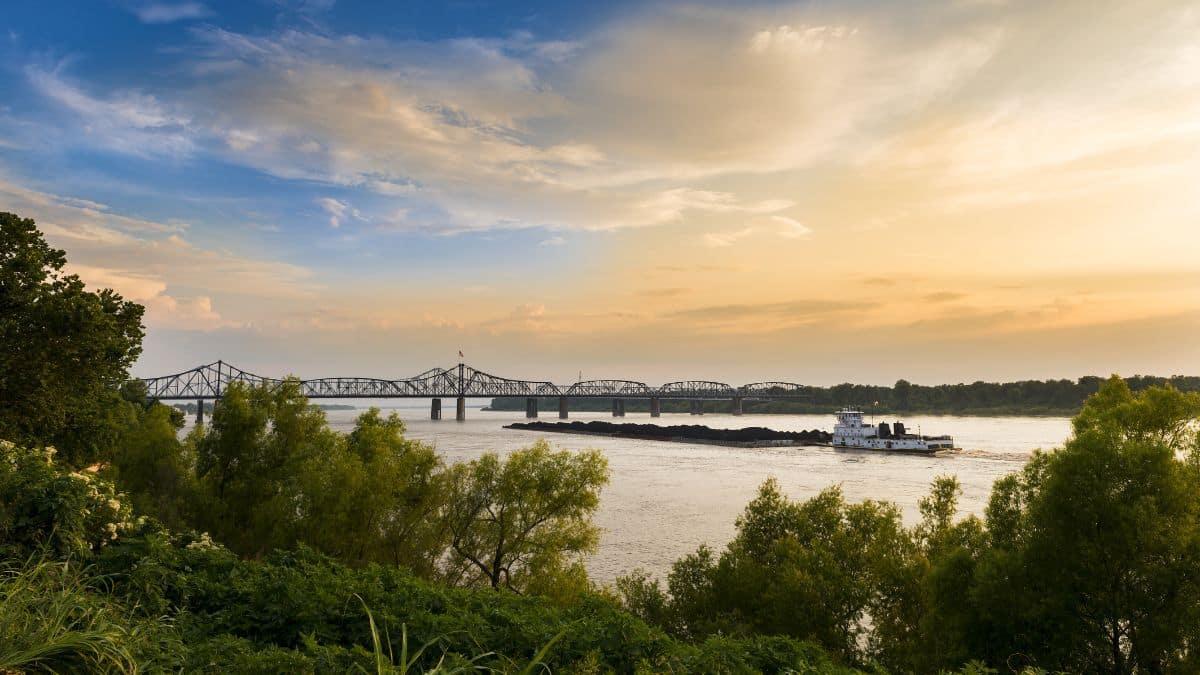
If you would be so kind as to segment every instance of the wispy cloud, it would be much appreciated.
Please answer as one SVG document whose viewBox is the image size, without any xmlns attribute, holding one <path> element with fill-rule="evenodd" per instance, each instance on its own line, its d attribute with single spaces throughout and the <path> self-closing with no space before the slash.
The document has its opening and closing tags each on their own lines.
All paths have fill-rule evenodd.
<svg viewBox="0 0 1200 675">
<path fill-rule="evenodd" d="M 316 199 L 316 203 L 329 215 L 328 221 L 331 227 L 338 228 L 347 218 L 351 218 L 362 221 L 366 220 L 359 210 L 353 207 L 344 201 L 328 197 Z"/>
<path fill-rule="evenodd" d="M 769 217 L 772 223 L 782 226 L 778 234 L 786 238 L 801 238 L 811 234 L 812 230 L 807 226 L 799 221 L 785 216 L 776 215 Z"/>
<path fill-rule="evenodd" d="M 935 303 L 942 303 L 951 302 L 963 299 L 967 297 L 965 293 L 946 291 L 939 291 L 926 294 L 922 297 L 926 302 Z"/>
<path fill-rule="evenodd" d="M 25 75 L 34 89 L 78 116 L 86 142 L 123 153 L 148 157 L 166 155 L 187 155 L 195 148 L 191 119 L 154 96 L 136 91 L 121 91 L 103 99 L 86 93 L 84 89 L 66 80 L 57 69 L 51 70 L 30 66 L 25 69 Z"/>
<path fill-rule="evenodd" d="M 755 233 L 757 229 L 748 227 L 730 231 L 718 232 L 708 232 L 703 235 L 702 240 L 706 246 L 718 248 L 731 246 L 736 242 Z"/>
<path fill-rule="evenodd" d="M 135 5 L 131 9 L 141 22 L 149 24 L 155 24 L 170 23 L 182 20 L 203 18 L 213 15 L 212 11 L 204 4 L 197 2 L 170 3 L 166 2 L 149 2 Z"/>
</svg>

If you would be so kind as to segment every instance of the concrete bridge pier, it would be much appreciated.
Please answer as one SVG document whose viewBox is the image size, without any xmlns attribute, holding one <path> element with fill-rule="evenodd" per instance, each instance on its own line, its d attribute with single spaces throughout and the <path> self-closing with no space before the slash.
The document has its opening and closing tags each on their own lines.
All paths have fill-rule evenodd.
<svg viewBox="0 0 1200 675">
<path fill-rule="evenodd" d="M 466 414 L 465 397 L 461 396 L 456 398 L 456 421 L 466 421 Z"/>
<path fill-rule="evenodd" d="M 703 415 L 704 413 L 702 400 L 691 400 L 690 403 L 690 414 L 695 415 Z"/>
<path fill-rule="evenodd" d="M 204 403 L 203 399 L 197 399 L 197 403 L 196 424 L 199 425 L 203 423 L 204 419 Z"/>
<path fill-rule="evenodd" d="M 535 397 L 526 397 L 526 418 L 538 418 L 538 399 Z"/>
<path fill-rule="evenodd" d="M 734 397 L 732 401 L 732 414 L 735 416 L 743 416 L 743 399 L 740 397 Z"/>
<path fill-rule="evenodd" d="M 661 417 L 661 400 L 656 397 L 650 399 L 650 416 L 653 418 Z"/>
<path fill-rule="evenodd" d="M 612 415 L 615 417 L 624 417 L 625 415 L 624 399 L 613 399 L 612 404 Z"/>
<path fill-rule="evenodd" d="M 568 419 L 568 400 L 566 396 L 558 398 L 558 417 L 561 419 Z"/>
<path fill-rule="evenodd" d="M 430 420 L 442 420 L 442 400 L 439 398 L 433 398 L 431 401 L 431 407 Z"/>
</svg>

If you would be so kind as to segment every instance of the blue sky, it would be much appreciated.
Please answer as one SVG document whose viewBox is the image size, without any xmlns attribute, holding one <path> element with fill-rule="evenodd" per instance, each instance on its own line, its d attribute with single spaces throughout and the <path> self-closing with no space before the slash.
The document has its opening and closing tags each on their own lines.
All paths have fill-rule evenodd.
<svg viewBox="0 0 1200 675">
<path fill-rule="evenodd" d="M 1195 373 L 1200 348 L 1168 338 L 1200 326 L 1200 198 L 1195 188 L 1200 140 L 1200 3 L 1162 0 L 1028 3 L 1011 0 L 672 2 L 566 3 L 120 0 L 89 2 L 17 2 L 0 19 L 0 207 L 34 217 L 89 284 L 110 286 L 147 306 L 148 336 L 139 374 L 178 370 L 220 357 L 258 372 L 409 374 L 454 361 L 460 347 L 484 370 L 560 379 L 580 371 L 654 381 L 695 377 L 885 382 L 1064 377 L 1113 372 Z"/>
<path fill-rule="evenodd" d="M 533 245 L 554 237 L 542 231 L 444 239 L 399 234 L 385 239 L 330 229 L 330 199 L 347 205 L 337 224 L 365 221 L 363 214 L 410 206 L 410 201 L 379 197 L 371 191 L 327 181 L 286 178 L 225 158 L 211 146 L 220 140 L 195 136 L 169 118 L 174 114 L 157 103 L 205 78 L 189 71 L 209 34 L 264 36 L 300 31 L 309 36 L 369 35 L 374 39 L 429 41 L 507 39 L 534 31 L 550 39 L 567 38 L 585 22 L 602 20 L 601 12 L 616 9 L 619 3 L 572 8 L 563 3 L 416 2 L 407 3 L 262 2 L 19 2 L 6 13 L 5 69 L 0 70 L 0 85 L 7 93 L 0 121 L 6 138 L 27 141 L 0 147 L 8 174 L 28 186 L 56 193 L 83 194 L 118 211 L 151 220 L 187 222 L 192 239 L 199 245 L 245 249 L 269 247 L 281 260 L 336 270 L 352 263 L 360 272 L 402 264 L 434 270 L 447 263 L 487 267 L 498 244 L 517 247 Z M 126 115 L 162 115 L 167 119 L 118 139 L 119 131 L 91 121 L 64 96 L 84 96 L 81 107 L 123 91 L 154 110 L 127 111 Z M 452 220 L 437 208 L 425 207 L 434 227 L 454 228 Z"/>
</svg>

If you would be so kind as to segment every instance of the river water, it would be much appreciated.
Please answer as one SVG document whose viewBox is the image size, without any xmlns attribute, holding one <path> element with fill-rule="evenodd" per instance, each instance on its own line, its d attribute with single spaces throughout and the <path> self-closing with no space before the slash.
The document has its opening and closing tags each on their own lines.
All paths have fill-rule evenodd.
<svg viewBox="0 0 1200 675">
<path fill-rule="evenodd" d="M 719 551 L 734 535 L 735 520 L 766 478 L 776 477 L 785 493 L 796 500 L 813 496 L 825 487 L 840 484 L 848 500 L 877 499 L 897 503 L 909 524 L 918 520 L 917 500 L 926 494 L 933 478 L 942 474 L 957 475 L 963 487 L 960 510 L 981 515 L 994 480 L 1019 469 L 1034 449 L 1058 447 L 1070 432 L 1069 418 L 1031 417 L 912 416 L 903 420 L 911 431 L 952 435 L 963 452 L 941 457 L 835 450 L 825 447 L 743 448 L 551 433 L 543 436 L 555 447 L 575 450 L 589 448 L 601 449 L 610 462 L 611 481 L 604 490 L 595 522 L 603 529 L 599 549 L 587 562 L 590 577 L 604 583 L 639 567 L 664 578 L 672 563 L 705 542 Z M 355 417 L 372 404 L 396 412 L 407 422 L 408 436 L 432 444 L 446 462 L 470 460 L 491 449 L 502 454 L 528 445 L 541 436 L 534 432 L 503 429 L 503 425 L 524 419 L 522 411 L 480 411 L 484 401 L 470 402 L 466 422 L 454 421 L 453 399 L 443 411 L 451 420 L 430 421 L 428 403 L 347 401 L 361 409 L 326 411 L 331 427 L 344 431 L 352 429 Z M 832 429 L 833 415 L 786 415 L 666 414 L 654 421 L 646 414 L 629 414 L 622 420 L 605 413 L 572 412 L 571 420 L 600 420 L 663 424 L 702 424 L 716 428 L 762 426 L 779 430 Z M 556 414 L 542 414 L 543 421 L 557 421 Z M 875 421 L 895 421 L 881 416 Z"/>
</svg>

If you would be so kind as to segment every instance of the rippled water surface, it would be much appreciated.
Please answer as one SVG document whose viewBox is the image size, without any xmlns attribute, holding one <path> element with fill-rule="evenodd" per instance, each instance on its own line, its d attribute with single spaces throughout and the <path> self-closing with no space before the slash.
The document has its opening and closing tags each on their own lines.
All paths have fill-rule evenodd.
<svg viewBox="0 0 1200 675">
<path fill-rule="evenodd" d="M 896 502 L 910 523 L 917 518 L 917 500 L 926 493 L 930 481 L 939 474 L 956 474 L 965 489 L 960 504 L 965 512 L 981 513 L 994 480 L 1019 468 L 1034 448 L 1052 448 L 1062 443 L 1070 432 L 1068 418 L 919 416 L 903 419 L 910 430 L 952 435 L 963 452 L 941 458 L 856 451 L 838 451 L 822 447 L 784 448 L 743 448 L 560 434 L 545 435 L 553 446 L 571 449 L 597 448 L 608 457 L 613 477 L 604 492 L 596 522 L 603 530 L 599 551 L 587 562 L 593 579 L 606 582 L 638 566 L 663 576 L 672 562 L 705 542 L 719 549 L 734 535 L 734 521 L 763 480 L 774 475 L 791 498 L 806 498 L 833 484 L 841 484 L 848 500 L 878 499 Z M 409 436 L 433 444 L 447 462 L 469 460 L 490 449 L 505 453 L 532 443 L 540 434 L 501 428 L 505 424 L 523 419 L 523 412 L 479 410 L 480 401 L 469 409 L 466 422 L 428 420 L 428 402 L 416 407 L 411 404 L 394 408 L 407 422 Z M 762 426 L 780 430 L 832 429 L 833 415 L 707 415 L 664 414 L 655 424 L 698 424 L 726 428 Z M 360 410 L 327 412 L 332 427 L 348 431 Z M 604 413 L 572 413 L 571 419 L 619 421 Z M 653 421 L 644 414 L 629 414 L 623 421 L 643 423 Z M 454 418 L 453 400 L 445 400 L 444 414 Z M 350 402 L 366 409 L 372 402 Z M 545 421 L 556 421 L 556 416 L 542 414 Z"/>
</svg>

